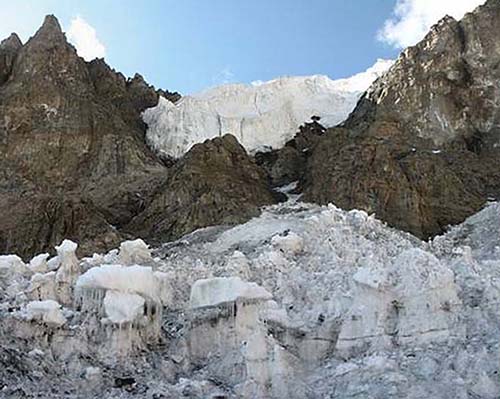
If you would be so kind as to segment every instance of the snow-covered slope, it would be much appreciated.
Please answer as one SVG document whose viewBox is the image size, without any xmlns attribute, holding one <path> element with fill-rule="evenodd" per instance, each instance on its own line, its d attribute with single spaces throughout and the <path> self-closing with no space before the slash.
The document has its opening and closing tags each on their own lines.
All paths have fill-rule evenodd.
<svg viewBox="0 0 500 399">
<path fill-rule="evenodd" d="M 346 79 L 332 80 L 326 76 L 318 75 L 303 77 L 285 77 L 265 82 L 255 82 L 249 85 L 243 84 L 231 84 L 220 86 L 198 94 L 184 97 L 174 105 L 162 97 L 156 107 L 146 110 L 142 117 L 148 125 L 147 140 L 152 148 L 166 155 L 176 158 L 182 156 L 193 145 L 207 139 L 230 133 L 236 136 L 248 151 L 262 150 L 272 148 L 279 148 L 295 135 L 299 126 L 314 116 L 320 116 L 323 125 L 330 127 L 342 122 L 352 110 L 361 94 L 393 64 L 391 60 L 378 60 L 374 66 L 363 72 Z"/>
</svg>

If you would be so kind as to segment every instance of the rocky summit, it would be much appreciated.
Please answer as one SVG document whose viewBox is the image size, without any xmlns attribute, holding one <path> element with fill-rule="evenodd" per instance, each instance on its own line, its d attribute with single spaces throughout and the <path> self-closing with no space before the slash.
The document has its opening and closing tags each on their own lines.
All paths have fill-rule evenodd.
<svg viewBox="0 0 500 399">
<path fill-rule="evenodd" d="M 12 60 L 7 80 L 0 86 L 1 141 L 0 208 L 8 211 L 3 213 L 0 228 L 0 247 L 2 252 L 15 252 L 25 255 L 44 250 L 60 241 L 65 236 L 77 238 L 84 245 L 91 242 L 101 248 L 119 241 L 120 235 L 113 226 L 124 222 L 133 215 L 133 192 L 139 195 L 152 184 L 154 177 L 162 174 L 163 168 L 144 144 L 140 116 L 142 108 L 155 104 L 157 100 L 154 90 L 146 86 L 141 88 L 151 93 L 142 104 L 133 101 L 138 85 L 127 81 L 100 61 L 87 64 L 68 43 L 55 17 L 49 15 L 36 33 L 25 45 L 9 38 L 11 44 L 1 50 L 8 52 L 3 58 Z"/>
</svg>

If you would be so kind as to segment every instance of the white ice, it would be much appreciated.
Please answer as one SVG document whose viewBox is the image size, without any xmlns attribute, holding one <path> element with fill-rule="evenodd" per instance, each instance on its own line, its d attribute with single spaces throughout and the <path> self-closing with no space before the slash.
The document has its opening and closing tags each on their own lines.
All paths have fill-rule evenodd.
<svg viewBox="0 0 500 399">
<path fill-rule="evenodd" d="M 66 319 L 63 315 L 61 309 L 61 305 L 57 302 L 53 300 L 47 300 L 43 301 L 34 301 L 30 302 L 26 305 L 25 312 L 25 316 L 28 321 L 36 321 L 45 323 L 50 326 L 59 327 L 66 323 Z"/>
<path fill-rule="evenodd" d="M 244 281 L 237 277 L 202 279 L 195 282 L 191 288 L 190 303 L 191 308 L 196 308 L 214 306 L 238 300 L 268 300 L 272 299 L 272 295 L 262 287 L 254 283 Z"/>
<path fill-rule="evenodd" d="M 143 264 L 152 261 L 151 251 L 146 243 L 141 239 L 137 239 L 132 241 L 126 241 L 122 242 L 120 246 L 119 257 L 118 259 L 120 264 L 127 265 L 139 264 Z"/>
<path fill-rule="evenodd" d="M 181 156 L 197 143 L 229 133 L 234 135 L 249 152 L 281 147 L 297 133 L 299 126 L 310 120 L 311 116 L 320 116 L 322 125 L 329 127 L 342 123 L 353 109 L 362 93 L 392 65 L 392 61 L 378 60 L 375 65 L 364 72 L 347 79 L 332 80 L 326 76 L 320 75 L 300 77 L 284 77 L 257 84 L 230 84 L 217 87 L 198 94 L 183 97 L 175 105 L 161 97 L 158 105 L 145 111 L 142 118 L 148 124 L 147 139 L 150 146 L 161 153 L 176 158 Z"/>
<path fill-rule="evenodd" d="M 107 318 L 113 323 L 122 324 L 127 322 L 131 323 L 135 321 L 138 317 L 142 315 L 144 311 L 145 300 L 142 296 L 135 294 L 131 294 L 110 290 L 106 292 L 104 300 L 104 307 Z"/>
<path fill-rule="evenodd" d="M 76 285 L 76 289 L 86 288 L 93 289 L 95 288 L 107 290 L 114 290 L 126 293 L 135 293 L 151 299 L 156 300 L 160 297 L 158 280 L 155 276 L 151 267 L 138 266 L 105 265 L 98 267 L 94 267 L 89 270 L 78 278 Z"/>
</svg>

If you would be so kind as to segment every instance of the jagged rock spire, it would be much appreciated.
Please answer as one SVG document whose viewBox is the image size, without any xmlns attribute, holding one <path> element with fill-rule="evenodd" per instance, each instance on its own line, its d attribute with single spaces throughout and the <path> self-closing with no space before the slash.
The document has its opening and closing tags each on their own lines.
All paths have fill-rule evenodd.
<svg viewBox="0 0 500 399">
<path fill-rule="evenodd" d="M 40 102 L 49 105 L 54 106 L 57 97 L 56 92 L 65 87 L 71 92 L 82 95 L 92 90 L 91 80 L 84 60 L 79 57 L 75 49 L 67 40 L 56 17 L 52 15 L 46 16 L 42 25 L 20 50 L 12 69 L 12 75 L 18 82 L 22 82 L 26 89 L 25 94 L 32 96 L 36 92 Z"/>
<path fill-rule="evenodd" d="M 11 35 L 0 43 L 0 49 L 3 49 L 7 48 L 12 49 L 18 49 L 22 47 L 22 43 L 19 37 L 16 33 L 11 33 Z"/>
<path fill-rule="evenodd" d="M 120 235 L 112 226 L 125 225 L 148 202 L 164 175 L 164 166 L 149 150 L 143 140 L 145 127 L 140 115 L 143 108 L 156 105 L 159 96 L 145 83 L 127 85 L 124 77 L 110 69 L 103 61 L 88 63 L 78 55 L 74 47 L 68 42 L 55 16 L 49 15 L 35 34 L 21 47 L 15 35 L 4 44 L 18 49 L 6 57 L 0 45 L 0 121 L 7 121 L 0 124 L 0 209 L 9 209 L 8 215 L 2 215 L 0 226 L 0 252 L 35 253 L 41 248 L 48 249 L 65 237 L 74 238 L 83 253 L 102 244 L 105 248 L 118 242 Z M 94 237 L 99 237 L 100 243 L 96 245 Z"/>
<path fill-rule="evenodd" d="M 68 43 L 60 25 L 56 17 L 52 15 L 47 15 L 44 20 L 43 24 L 37 31 L 34 36 L 29 39 L 27 43 L 27 46 L 46 48 L 65 47 L 70 47 L 76 52 L 72 46 Z"/>
<path fill-rule="evenodd" d="M 0 85 L 7 81 L 12 71 L 12 67 L 18 53 L 22 46 L 22 43 L 17 34 L 12 33 L 9 37 L 3 40 L 0 44 Z"/>
<path fill-rule="evenodd" d="M 57 18 L 53 15 L 47 15 L 44 20 L 43 24 L 42 25 L 36 33 L 35 36 L 44 35 L 63 35 L 62 29 Z"/>
</svg>

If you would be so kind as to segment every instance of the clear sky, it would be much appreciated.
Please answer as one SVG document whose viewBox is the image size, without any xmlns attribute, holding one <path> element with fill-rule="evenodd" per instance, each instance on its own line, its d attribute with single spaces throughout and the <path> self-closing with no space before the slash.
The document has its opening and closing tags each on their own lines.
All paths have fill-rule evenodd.
<svg viewBox="0 0 500 399">
<path fill-rule="evenodd" d="M 55 14 L 82 55 L 89 59 L 103 55 L 111 66 L 129 76 L 139 72 L 151 83 L 158 87 L 187 94 L 222 83 L 266 80 L 285 75 L 325 74 L 333 78 L 346 77 L 365 70 L 379 58 L 395 58 L 402 48 L 417 41 L 434 22 L 446 13 L 461 15 L 484 0 L 141 0 L 0 0 L 0 35 L 6 36 L 13 31 L 19 33 L 23 41 L 30 37 L 42 22 L 45 14 Z"/>
</svg>

